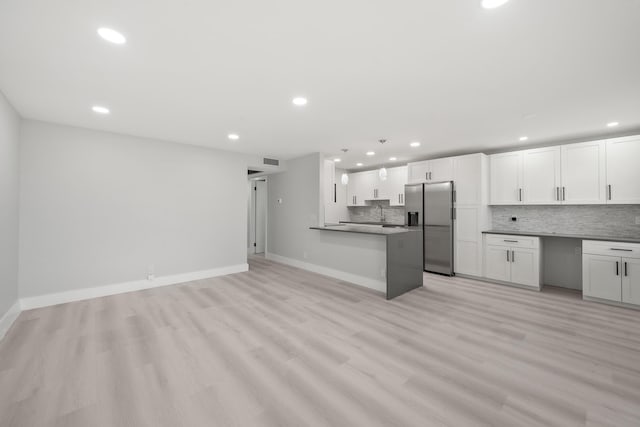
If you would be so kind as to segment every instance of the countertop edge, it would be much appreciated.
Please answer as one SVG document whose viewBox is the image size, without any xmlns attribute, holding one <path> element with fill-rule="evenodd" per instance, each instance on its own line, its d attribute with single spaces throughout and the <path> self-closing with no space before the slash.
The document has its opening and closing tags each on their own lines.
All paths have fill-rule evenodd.
<svg viewBox="0 0 640 427">
<path fill-rule="evenodd" d="M 482 234 L 493 234 L 514 235 L 523 236 L 540 237 L 563 238 L 570 238 L 584 240 L 609 241 L 629 243 L 640 243 L 640 239 L 634 238 L 629 238 L 610 236 L 577 235 L 573 234 L 549 233 L 539 232 L 517 231 L 495 230 L 482 231 Z"/>
<path fill-rule="evenodd" d="M 363 234 L 379 236 L 385 237 L 408 233 L 409 231 L 403 228 L 402 231 L 384 232 L 369 230 L 338 229 L 343 226 L 329 227 L 316 226 L 314 227 L 309 227 L 309 229 L 315 230 L 341 232 L 346 233 Z"/>
</svg>

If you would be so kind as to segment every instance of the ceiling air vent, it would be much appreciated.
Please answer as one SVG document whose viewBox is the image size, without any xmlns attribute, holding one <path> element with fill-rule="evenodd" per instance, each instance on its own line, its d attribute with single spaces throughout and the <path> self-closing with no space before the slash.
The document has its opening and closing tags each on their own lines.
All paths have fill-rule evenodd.
<svg viewBox="0 0 640 427">
<path fill-rule="evenodd" d="M 263 164 L 268 165 L 279 166 L 279 160 L 275 159 L 263 158 Z"/>
</svg>

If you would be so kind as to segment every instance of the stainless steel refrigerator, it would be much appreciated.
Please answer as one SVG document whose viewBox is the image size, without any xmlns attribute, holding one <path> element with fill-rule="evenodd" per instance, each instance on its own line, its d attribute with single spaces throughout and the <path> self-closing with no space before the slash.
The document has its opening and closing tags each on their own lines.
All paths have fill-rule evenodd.
<svg viewBox="0 0 640 427">
<path fill-rule="evenodd" d="M 405 226 L 423 227 L 423 254 L 425 271 L 448 275 L 454 275 L 453 256 L 453 223 L 455 211 L 453 205 L 453 182 L 447 181 L 438 183 L 422 184 L 411 184 L 405 186 Z"/>
</svg>

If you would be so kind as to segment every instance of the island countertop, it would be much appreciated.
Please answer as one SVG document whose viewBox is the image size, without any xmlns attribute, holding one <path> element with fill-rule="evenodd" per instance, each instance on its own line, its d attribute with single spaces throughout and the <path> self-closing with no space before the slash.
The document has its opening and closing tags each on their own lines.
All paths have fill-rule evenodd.
<svg viewBox="0 0 640 427">
<path fill-rule="evenodd" d="M 630 238 L 610 236 L 579 235 L 573 234 L 554 233 L 542 232 L 513 231 L 499 230 L 488 230 L 481 233 L 486 234 L 498 234 L 520 236 L 545 237 L 562 238 L 568 238 L 586 240 L 608 241 L 617 242 L 640 243 L 640 238 Z"/>
<path fill-rule="evenodd" d="M 310 227 L 310 229 L 326 231 L 345 232 L 365 234 L 385 236 L 408 233 L 413 231 L 412 229 L 401 227 L 379 227 L 363 225 L 347 224 L 343 225 L 329 225 L 313 227 Z"/>
</svg>

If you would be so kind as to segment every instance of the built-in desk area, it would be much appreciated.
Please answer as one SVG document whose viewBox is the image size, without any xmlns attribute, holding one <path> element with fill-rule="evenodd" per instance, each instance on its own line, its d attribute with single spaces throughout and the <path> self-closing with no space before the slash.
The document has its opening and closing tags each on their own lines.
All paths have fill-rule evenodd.
<svg viewBox="0 0 640 427">
<path fill-rule="evenodd" d="M 545 285 L 574 289 L 581 292 L 585 299 L 628 306 L 640 305 L 640 239 L 627 237 L 582 235 L 555 233 L 492 230 L 484 231 L 485 261 L 484 271 L 486 278 L 503 283 L 532 288 L 539 290 Z M 517 279 L 513 279 L 515 270 Z M 514 250 L 523 247 L 527 249 Z"/>
</svg>

